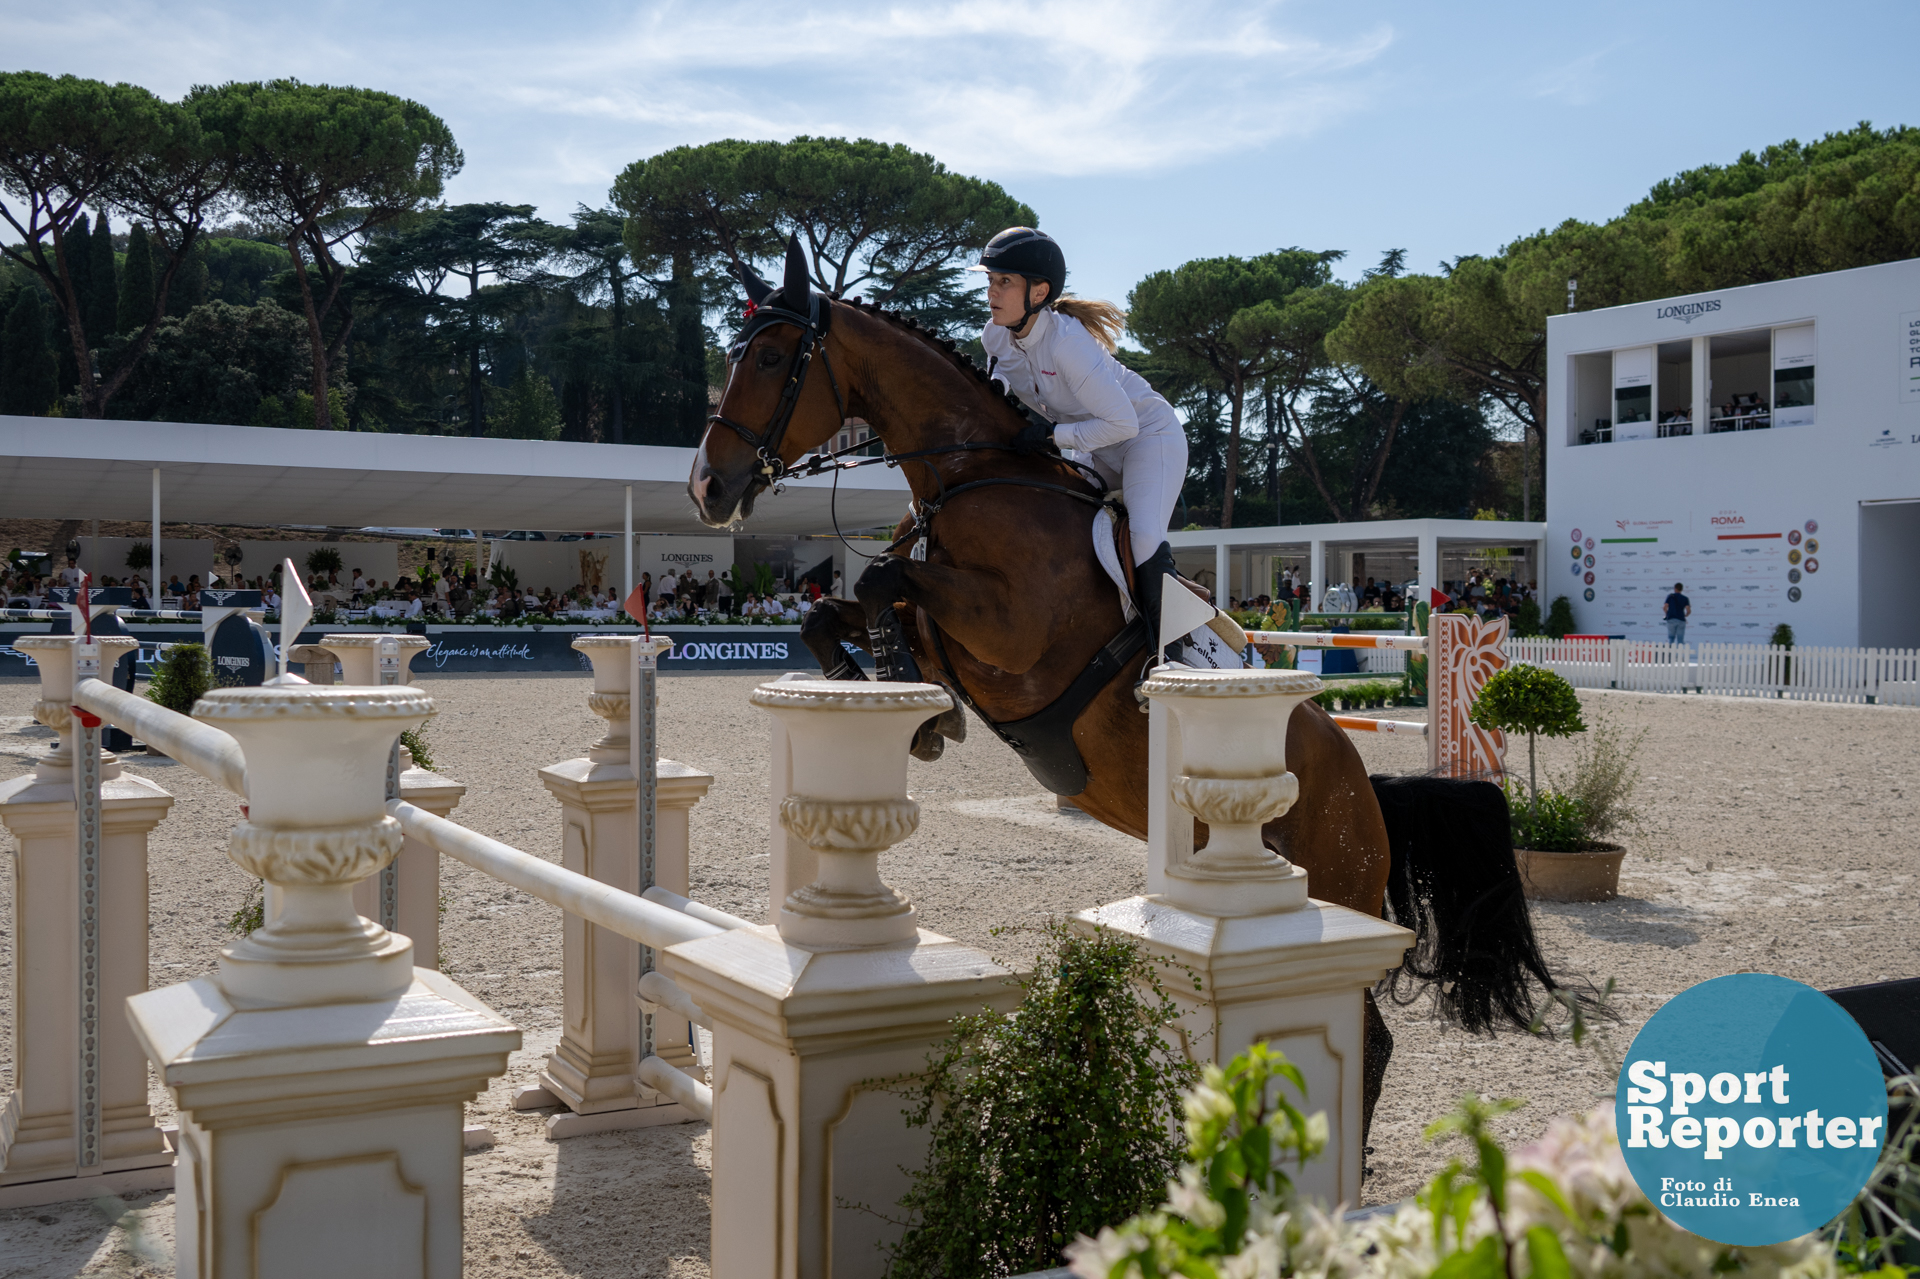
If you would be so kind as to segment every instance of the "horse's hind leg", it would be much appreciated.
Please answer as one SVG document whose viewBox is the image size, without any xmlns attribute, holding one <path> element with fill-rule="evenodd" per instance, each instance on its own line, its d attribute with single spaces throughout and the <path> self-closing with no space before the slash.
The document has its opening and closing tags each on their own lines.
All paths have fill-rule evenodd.
<svg viewBox="0 0 1920 1279">
<path fill-rule="evenodd" d="M 824 597 L 811 608 L 802 621 L 800 635 L 803 643 L 819 662 L 825 678 L 832 680 L 867 680 L 868 676 L 844 646 L 849 642 L 863 648 L 867 647 L 867 631 L 864 612 L 857 602 Z"/>
</svg>

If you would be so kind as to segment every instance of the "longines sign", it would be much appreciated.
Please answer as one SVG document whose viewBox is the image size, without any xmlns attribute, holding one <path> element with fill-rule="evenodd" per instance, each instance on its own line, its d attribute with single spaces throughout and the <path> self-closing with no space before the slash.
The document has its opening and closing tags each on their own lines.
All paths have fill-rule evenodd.
<svg viewBox="0 0 1920 1279">
<path fill-rule="evenodd" d="M 1721 311 L 1721 301 L 1716 298 L 1702 301 L 1660 306 L 1656 307 L 1655 319 L 1676 319 L 1689 324 L 1696 318 Z"/>
</svg>

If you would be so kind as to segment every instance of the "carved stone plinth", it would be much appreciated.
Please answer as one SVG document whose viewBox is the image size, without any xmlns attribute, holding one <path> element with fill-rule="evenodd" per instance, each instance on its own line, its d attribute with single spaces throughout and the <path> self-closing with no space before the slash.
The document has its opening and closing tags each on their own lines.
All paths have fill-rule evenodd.
<svg viewBox="0 0 1920 1279">
<path fill-rule="evenodd" d="M 815 950 L 790 944 L 772 927 L 763 924 L 663 950 L 659 967 L 713 1018 L 714 1093 L 711 1264 L 715 1275 L 770 1275 L 793 1279 L 880 1279 L 887 1259 L 877 1245 L 897 1239 L 899 1229 L 860 1205 L 894 1206 L 908 1186 L 902 1170 L 924 1163 L 927 1133 L 901 1122 L 902 1099 L 878 1081 L 924 1072 L 928 1052 L 949 1034 L 953 1017 L 991 1007 L 1009 1011 L 1020 997 L 1011 975 L 982 952 L 928 931 L 887 946 Z"/>
<path fill-rule="evenodd" d="M 952 704 L 946 693 L 931 685 L 780 680 L 760 685 L 751 700 L 772 713 L 789 749 L 775 764 L 776 835 L 806 846 L 813 855 L 811 878 L 786 894 L 777 925 L 737 930 L 665 950 L 659 967 L 711 1016 L 713 1027 L 714 1150 L 712 1267 L 715 1274 L 765 1274 L 787 1279 L 879 1279 L 898 1229 L 866 1206 L 895 1205 L 908 1185 L 902 1170 L 923 1163 L 927 1135 L 900 1122 L 901 1099 L 879 1081 L 923 1071 L 929 1050 L 948 1035 L 954 1016 L 1019 1002 L 1012 976 L 981 952 L 915 927 L 912 905 L 879 878 L 879 854 L 914 830 L 920 810 L 905 793 L 907 749 L 916 725 Z"/>
<path fill-rule="evenodd" d="M 128 1020 L 177 1104 L 180 1122 L 176 1193 L 178 1274 L 204 1279 L 262 1275 L 392 1273 L 453 1279 L 461 1272 L 463 1105 L 485 1088 L 520 1042 L 519 1031 L 441 974 L 411 966 L 413 943 L 352 910 L 352 885 L 386 865 L 403 843 L 396 823 L 384 813 L 390 743 L 432 713 L 431 700 L 414 687 L 318 686 L 289 682 L 215 691 L 195 706 L 195 717 L 233 734 L 247 758 L 248 813 L 233 831 L 229 855 L 276 891 L 279 913 L 263 927 L 223 950 L 216 975 L 128 999 Z"/>
<path fill-rule="evenodd" d="M 148 834 L 168 814 L 173 797 L 147 779 L 126 775 L 102 782 L 99 917 L 99 1002 L 115 1014 L 100 1018 L 98 1098 L 101 1163 L 77 1177 L 75 1106 L 80 1103 L 78 940 L 79 924 L 76 806 L 71 782 L 49 783 L 32 773 L 0 784 L 0 818 L 17 841 L 13 864 L 13 938 L 14 1084 L 0 1113 L 0 1188 L 30 1183 L 42 1194 L 0 1193 L 0 1205 L 90 1197 L 102 1177 L 139 1169 L 154 1169 L 151 1186 L 171 1185 L 173 1154 L 166 1146 L 148 1105 L 146 1058 L 119 1008 L 148 985 Z M 136 1188 L 122 1176 L 116 1194 Z M 65 1191 L 50 1181 L 67 1180 Z"/>
<path fill-rule="evenodd" d="M 631 894 L 655 885 L 683 895 L 688 891 L 689 813 L 714 780 L 711 775 L 672 760 L 655 761 L 656 815 L 652 880 L 641 865 L 640 778 L 632 763 L 632 659 L 637 645 L 656 655 L 666 642 L 613 635 L 580 637 L 572 644 L 594 664 L 594 685 L 587 704 L 609 727 L 584 756 L 540 769 L 540 781 L 562 805 L 562 865 Z M 515 1105 L 523 1110 L 560 1104 L 567 1110 L 549 1120 L 549 1135 L 556 1138 L 612 1129 L 691 1121 L 696 1116 L 643 1083 L 637 1072 L 648 1049 L 646 1013 L 636 996 L 643 965 L 640 944 L 569 914 L 563 921 L 563 1033 L 534 1086 L 516 1095 Z M 651 1054 L 691 1074 L 700 1075 L 687 1021 L 658 1015 L 652 1021 Z"/>
<path fill-rule="evenodd" d="M 347 685 L 377 685 L 387 682 L 405 684 L 410 682 L 410 662 L 430 647 L 430 641 L 423 636 L 403 634 L 349 633 L 323 634 L 317 646 L 328 650 L 338 659 L 342 674 L 341 683 Z M 395 664 L 389 671 L 382 672 L 382 653 L 389 648 Z M 395 675 L 391 681 L 383 680 L 383 673 Z"/>
<path fill-rule="evenodd" d="M 1397 964 L 1414 937 L 1408 930 L 1343 907 L 1309 899 L 1302 906 L 1265 915 L 1223 917 L 1190 910 L 1159 898 L 1134 897 L 1075 915 L 1076 927 L 1110 929 L 1135 939 L 1145 951 L 1191 969 L 1201 981 L 1198 991 L 1183 980 L 1165 984 L 1183 1013 L 1177 1030 L 1191 1059 L 1223 1064 L 1255 1042 L 1269 1043 L 1285 1053 L 1306 1075 L 1308 1096 L 1291 1098 L 1308 1112 L 1325 1111 L 1330 1124 L 1329 1148 L 1323 1158 L 1291 1171 L 1297 1189 L 1327 1204 L 1360 1205 L 1364 1027 L 1364 993 Z"/>
<path fill-rule="evenodd" d="M 1329 1117 L 1330 1141 L 1326 1156 L 1293 1173 L 1297 1189 L 1328 1204 L 1360 1204 L 1365 992 L 1399 961 L 1414 937 L 1404 928 L 1307 897 L 1307 875 L 1261 843 L 1260 825 L 1286 812 L 1298 796 L 1298 782 L 1285 766 L 1286 729 L 1298 705 L 1323 687 L 1315 676 L 1295 671 L 1210 671 L 1164 666 L 1142 685 L 1150 702 L 1148 893 L 1076 915 L 1076 927 L 1110 929 L 1132 938 L 1147 952 L 1193 970 L 1201 986 L 1169 981 L 1166 988 L 1184 1011 L 1177 1028 L 1186 1051 L 1195 1061 L 1225 1063 L 1254 1043 L 1271 1043 L 1303 1070 L 1308 1096 L 1293 1101 Z M 1195 818 L 1208 824 L 1207 845 L 1195 852 Z"/>
</svg>

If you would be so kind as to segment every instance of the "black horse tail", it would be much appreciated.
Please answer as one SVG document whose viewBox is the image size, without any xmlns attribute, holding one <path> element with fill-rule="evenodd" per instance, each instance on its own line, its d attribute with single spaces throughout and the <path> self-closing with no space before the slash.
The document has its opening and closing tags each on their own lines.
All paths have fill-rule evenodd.
<svg viewBox="0 0 1920 1279">
<path fill-rule="evenodd" d="M 1512 843 L 1507 800 L 1499 787 L 1489 782 L 1430 776 L 1375 776 L 1370 778 L 1387 826 L 1392 862 L 1387 896 L 1396 921 L 1415 932 L 1416 940 L 1401 967 L 1392 974 L 1386 988 L 1396 1003 L 1410 1003 L 1431 986 L 1443 1017 L 1471 1033 L 1491 1033 L 1500 1022 L 1528 1030 L 1536 1024 L 1534 980 L 1551 995 L 1559 989 L 1549 973 L 1533 932 Z"/>
</svg>

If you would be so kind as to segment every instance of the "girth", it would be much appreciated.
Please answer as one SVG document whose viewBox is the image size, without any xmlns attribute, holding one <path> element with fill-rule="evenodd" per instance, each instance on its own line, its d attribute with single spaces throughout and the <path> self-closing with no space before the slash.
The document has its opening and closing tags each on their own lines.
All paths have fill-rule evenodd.
<svg viewBox="0 0 1920 1279">
<path fill-rule="evenodd" d="M 1088 768 L 1073 738 L 1073 727 L 1084 708 L 1123 669 L 1149 646 L 1148 625 L 1143 615 L 1137 615 L 1093 656 L 1088 666 L 1046 708 L 1017 721 L 996 722 L 983 711 L 964 688 L 947 653 L 938 625 L 930 627 L 933 647 L 952 690 L 991 731 L 1021 758 L 1037 781 L 1051 793 L 1071 797 L 1085 792 L 1089 777 Z"/>
</svg>

